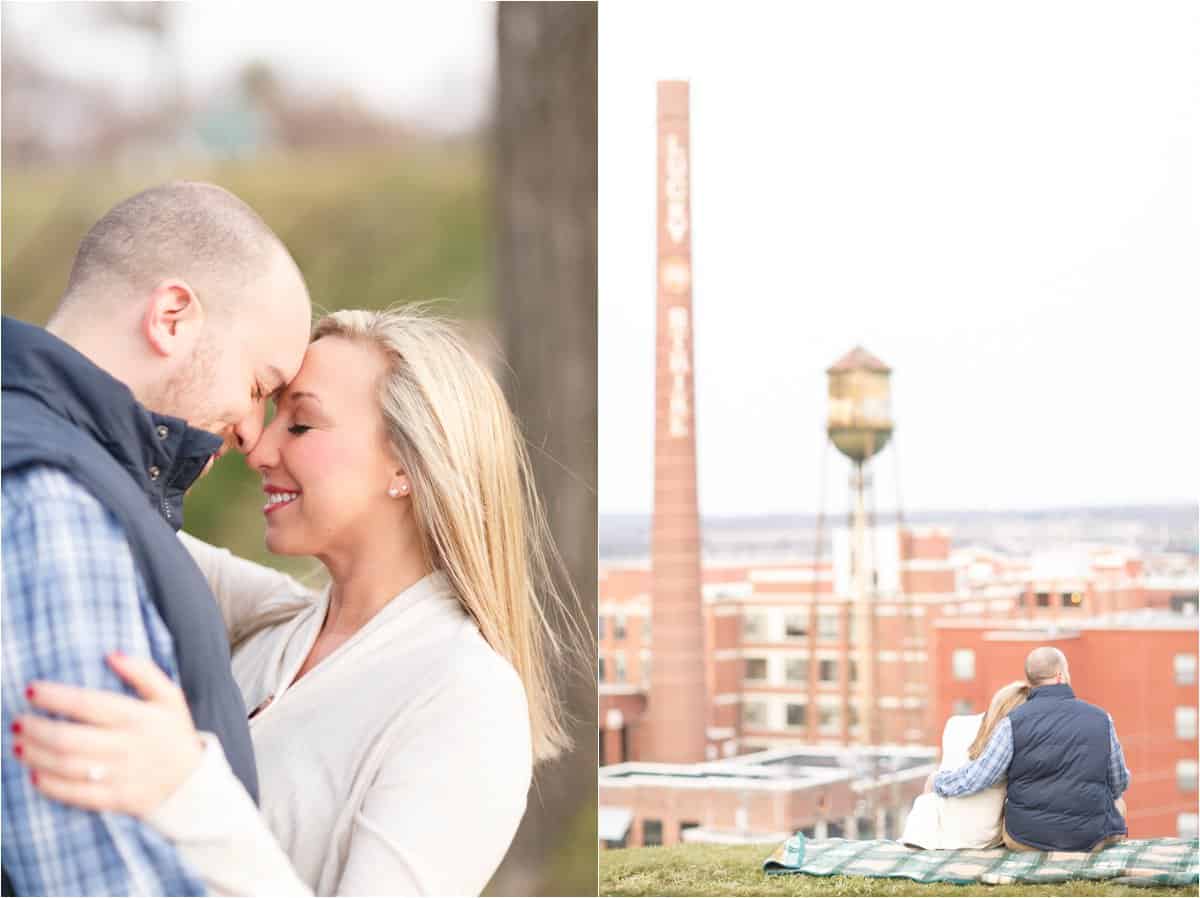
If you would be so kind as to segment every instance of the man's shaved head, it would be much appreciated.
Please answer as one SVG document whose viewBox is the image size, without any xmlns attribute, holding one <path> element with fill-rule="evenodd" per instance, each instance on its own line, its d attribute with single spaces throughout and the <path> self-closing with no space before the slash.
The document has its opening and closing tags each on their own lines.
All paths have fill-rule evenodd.
<svg viewBox="0 0 1200 898">
<path fill-rule="evenodd" d="M 261 431 L 265 397 L 286 384 L 299 371 L 310 331 L 311 305 L 302 274 L 281 240 L 252 208 L 225 189 L 206 183 L 180 181 L 152 187 L 115 205 L 86 233 L 78 249 L 66 291 L 47 328 L 132 389 L 134 396 L 153 411 L 185 419 L 194 427 L 224 436 L 227 445 L 250 450 Z"/>
<path fill-rule="evenodd" d="M 117 204 L 87 232 L 78 250 L 57 317 L 106 313 L 123 298 L 141 299 L 165 279 L 181 279 L 195 291 L 209 314 L 221 317 L 236 310 L 232 307 L 256 284 L 282 277 L 303 282 L 283 243 L 254 210 L 227 190 L 208 183 L 177 181 L 147 189 Z"/>
<path fill-rule="evenodd" d="M 1065 656 L 1059 649 L 1052 646 L 1042 646 L 1033 650 L 1027 657 L 1025 664 L 1025 671 L 1026 677 L 1031 686 L 1045 685 L 1056 680 L 1059 673 L 1063 674 L 1064 682 L 1069 681 L 1069 673 L 1067 660 Z"/>
</svg>

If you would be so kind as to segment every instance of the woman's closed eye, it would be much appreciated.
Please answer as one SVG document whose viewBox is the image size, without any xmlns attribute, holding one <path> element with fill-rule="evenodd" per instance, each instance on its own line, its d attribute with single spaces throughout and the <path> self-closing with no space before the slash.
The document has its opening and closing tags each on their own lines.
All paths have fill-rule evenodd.
<svg viewBox="0 0 1200 898">
<path fill-rule="evenodd" d="M 287 428 L 289 433 L 296 435 L 301 435 L 313 429 L 312 427 L 298 424 L 293 424 Z"/>
</svg>

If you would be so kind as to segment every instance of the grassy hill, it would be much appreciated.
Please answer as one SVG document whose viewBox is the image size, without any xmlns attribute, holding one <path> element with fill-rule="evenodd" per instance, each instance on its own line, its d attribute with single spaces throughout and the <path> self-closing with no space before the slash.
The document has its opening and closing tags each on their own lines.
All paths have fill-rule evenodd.
<svg viewBox="0 0 1200 898">
<path fill-rule="evenodd" d="M 957 886 L 948 884 L 919 884 L 910 880 L 855 877 L 766 876 L 760 867 L 775 845 L 723 846 L 691 844 L 662 848 L 641 848 L 601 851 L 599 861 L 599 894 L 609 896 L 706 896 L 958 895 L 1021 896 L 1027 895 L 1106 896 L 1197 895 L 1196 888 L 1142 888 L 1079 880 L 1058 885 Z"/>
</svg>

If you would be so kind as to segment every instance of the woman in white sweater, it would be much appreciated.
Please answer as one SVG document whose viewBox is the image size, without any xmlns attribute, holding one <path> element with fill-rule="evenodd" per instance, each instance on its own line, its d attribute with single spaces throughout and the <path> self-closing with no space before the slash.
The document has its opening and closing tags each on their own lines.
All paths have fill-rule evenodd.
<svg viewBox="0 0 1200 898">
<path fill-rule="evenodd" d="M 267 547 L 276 554 L 317 556 L 331 575 L 328 587 L 314 593 L 287 577 L 186 537 L 185 542 L 211 583 L 230 633 L 235 678 L 246 701 L 260 778 L 261 814 L 227 766 L 217 739 L 195 732 L 180 692 L 151 662 L 115 655 L 109 661 L 143 698 L 37 683 L 32 705 L 77 723 L 23 716 L 22 756 L 47 796 L 86 808 L 136 814 L 171 839 L 213 893 L 237 895 L 479 894 L 507 851 L 524 811 L 533 766 L 568 746 L 547 661 L 565 653 L 546 623 L 539 596 L 563 604 L 547 569 L 553 553 L 519 433 L 498 385 L 447 324 L 414 311 L 338 312 L 318 322 L 301 372 L 278 398 L 276 414 L 247 460 L 263 476 Z"/>
<path fill-rule="evenodd" d="M 1002 782 L 972 795 L 946 798 L 933 791 L 931 774 L 924 794 L 918 796 L 908 816 L 900 841 L 926 849 L 984 849 L 1000 846 L 1002 818 L 1006 788 Z M 1003 687 L 993 696 L 986 714 L 950 716 L 945 724 L 939 771 L 956 769 L 979 757 L 998 723 L 1028 698 L 1030 687 L 1025 681 L 1015 681 Z"/>
</svg>

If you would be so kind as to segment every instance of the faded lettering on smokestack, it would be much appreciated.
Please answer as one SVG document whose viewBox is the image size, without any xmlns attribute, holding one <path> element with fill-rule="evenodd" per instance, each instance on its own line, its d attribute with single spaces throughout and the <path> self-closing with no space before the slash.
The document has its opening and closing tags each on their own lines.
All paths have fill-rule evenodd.
<svg viewBox="0 0 1200 898">
<path fill-rule="evenodd" d="M 638 756 L 646 760 L 680 763 L 705 761 L 707 741 L 706 653 L 700 583 L 700 545 L 696 471 L 691 255 L 689 95 L 687 82 L 671 81 L 658 83 L 658 178 L 655 481 L 652 550 L 653 583 L 651 640 L 653 647 L 648 704 Z"/>
</svg>

